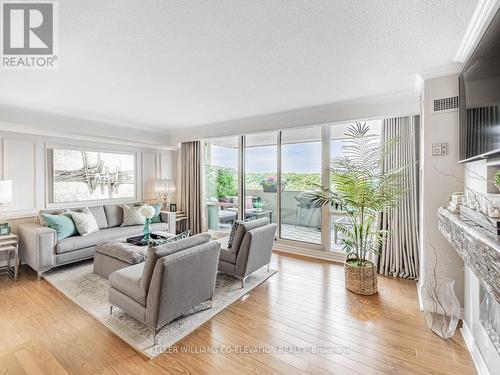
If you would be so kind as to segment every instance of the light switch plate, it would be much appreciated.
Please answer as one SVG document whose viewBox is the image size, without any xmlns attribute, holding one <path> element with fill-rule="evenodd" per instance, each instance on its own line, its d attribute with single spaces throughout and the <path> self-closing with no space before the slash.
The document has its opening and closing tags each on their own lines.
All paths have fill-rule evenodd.
<svg viewBox="0 0 500 375">
<path fill-rule="evenodd" d="M 448 153 L 448 144 L 446 143 L 442 143 L 441 146 L 441 155 L 447 155 Z"/>
<path fill-rule="evenodd" d="M 440 143 L 434 143 L 436 144 L 432 144 L 432 155 L 434 156 L 438 156 L 442 155 L 442 144 Z"/>
</svg>

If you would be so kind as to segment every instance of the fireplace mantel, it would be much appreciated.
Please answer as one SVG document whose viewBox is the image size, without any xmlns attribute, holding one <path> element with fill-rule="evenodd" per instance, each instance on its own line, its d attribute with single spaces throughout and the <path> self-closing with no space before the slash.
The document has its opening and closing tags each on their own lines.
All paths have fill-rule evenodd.
<svg viewBox="0 0 500 375">
<path fill-rule="evenodd" d="M 444 208 L 438 209 L 439 225 L 439 230 L 447 239 L 480 281 L 486 290 L 500 303 L 500 241 L 499 237 L 458 214 L 455 214 Z"/>
</svg>

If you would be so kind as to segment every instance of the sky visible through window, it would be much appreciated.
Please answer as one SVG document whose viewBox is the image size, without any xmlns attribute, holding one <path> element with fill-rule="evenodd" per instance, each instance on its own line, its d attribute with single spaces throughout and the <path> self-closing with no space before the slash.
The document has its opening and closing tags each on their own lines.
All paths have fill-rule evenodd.
<svg viewBox="0 0 500 375">
<path fill-rule="evenodd" d="M 317 141 L 316 142 L 292 143 L 282 145 L 282 169 L 284 173 L 319 173 L 321 170 L 321 142 Z M 276 145 L 270 146 L 246 147 L 246 171 L 250 173 L 276 173 L 277 167 Z M 214 166 L 237 169 L 238 165 L 238 150 L 234 148 L 220 146 L 213 144 L 211 150 L 211 165 Z M 342 155 L 343 149 L 343 141 L 340 139 L 332 139 L 330 143 L 330 157 L 334 158 Z M 381 121 L 370 121 L 371 133 L 380 133 L 380 129 Z"/>
<path fill-rule="evenodd" d="M 317 173 L 321 168 L 321 146 L 320 142 L 309 142 L 311 143 L 288 144 L 282 146 L 282 152 L 283 170 L 292 173 Z M 276 154 L 276 146 L 262 146 L 258 147 L 250 147 L 246 149 L 246 172 L 265 173 L 271 173 L 276 172 L 277 159 Z M 237 169 L 238 161 L 238 153 L 236 149 L 214 145 L 211 148 L 212 154 L 212 160 L 211 165 L 216 166 Z M 334 157 L 340 156 L 342 152 L 342 140 L 334 140 L 331 144 L 331 156 Z"/>
</svg>

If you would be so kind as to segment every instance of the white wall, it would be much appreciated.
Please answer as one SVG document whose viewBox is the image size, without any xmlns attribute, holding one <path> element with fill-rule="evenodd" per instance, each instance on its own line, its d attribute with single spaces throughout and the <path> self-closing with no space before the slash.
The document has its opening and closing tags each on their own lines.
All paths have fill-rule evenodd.
<svg viewBox="0 0 500 375">
<path fill-rule="evenodd" d="M 16 131 L 21 133 L 38 135 L 43 134 L 56 137 L 67 136 L 74 139 L 91 140 L 96 138 L 115 144 L 120 144 L 132 145 L 137 142 L 154 147 L 160 147 L 169 144 L 170 140 L 169 135 L 163 132 L 154 131 L 142 128 L 138 126 L 132 127 L 127 124 L 119 124 L 103 121 L 100 119 L 91 119 L 60 114 L 51 113 L 32 109 L 22 108 L 4 104 L 0 104 L 0 131 Z"/>
<path fill-rule="evenodd" d="M 463 262 L 461 258 L 441 234 L 438 229 L 437 208 L 447 205 L 449 195 L 453 192 L 464 191 L 464 174 L 463 167 L 458 162 L 459 158 L 458 149 L 458 111 L 439 113 L 432 113 L 434 99 L 449 97 L 458 95 L 458 75 L 450 75 L 443 77 L 426 80 L 424 84 L 422 103 L 421 154 L 420 172 L 421 176 L 421 196 L 420 235 L 421 239 L 420 280 L 419 285 L 421 285 L 425 274 L 434 265 L 435 259 L 433 252 L 435 247 L 438 258 L 438 270 L 440 276 L 447 277 L 455 280 L 455 292 L 463 307 L 464 291 Z M 444 156 L 432 156 L 432 143 L 448 143 L 448 154 Z"/>
<path fill-rule="evenodd" d="M 59 207 L 48 202 L 46 184 L 46 150 L 48 146 L 87 148 L 94 150 L 100 150 L 108 152 L 119 151 L 131 152 L 136 154 L 136 164 L 137 181 L 136 198 L 129 201 L 156 199 L 155 188 L 155 179 L 170 178 L 175 179 L 176 173 L 176 151 L 165 149 L 144 147 L 137 143 L 135 147 L 105 142 L 78 141 L 65 138 L 49 137 L 49 136 L 0 131 L 0 178 L 13 180 L 13 201 L 5 206 L 4 215 L 13 225 L 13 232 L 18 221 L 32 220 L 40 209 Z M 86 203 L 74 203 L 69 206 L 81 206 Z"/>
<path fill-rule="evenodd" d="M 332 123 L 396 116 L 405 116 L 411 114 L 420 114 L 419 100 L 417 92 L 361 99 L 290 111 L 214 124 L 178 131 L 171 133 L 171 144 L 221 136 L 247 134 L 265 131 Z"/>
</svg>

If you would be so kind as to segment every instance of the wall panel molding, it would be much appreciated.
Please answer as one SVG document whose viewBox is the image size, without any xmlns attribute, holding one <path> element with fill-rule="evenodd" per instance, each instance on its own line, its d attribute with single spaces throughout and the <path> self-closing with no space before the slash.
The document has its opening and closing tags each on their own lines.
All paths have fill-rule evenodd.
<svg viewBox="0 0 500 375">
<path fill-rule="evenodd" d="M 175 159 L 175 151 L 160 149 L 143 148 L 139 146 L 131 147 L 122 144 L 110 145 L 102 143 L 45 137 L 41 135 L 32 135 L 4 132 L 0 131 L 0 179 L 12 179 L 14 187 L 14 201 L 5 207 L 4 215 L 9 221 L 36 216 L 39 210 L 49 208 L 81 207 L 87 205 L 113 203 L 130 203 L 134 201 L 157 198 L 154 187 L 155 181 L 165 175 L 175 175 L 175 171 L 166 170 L 167 166 L 172 166 Z M 91 202 L 76 202 L 65 204 L 48 203 L 47 168 L 47 149 L 55 146 L 61 148 L 80 148 L 106 152 L 120 152 L 132 153 L 136 155 L 136 199 Z"/>
<path fill-rule="evenodd" d="M 6 212 L 11 212 L 32 210 L 36 209 L 36 182 L 37 168 L 36 145 L 36 141 L 14 138 L 3 138 L 3 179 L 13 180 L 13 200 L 6 208 Z"/>
</svg>

